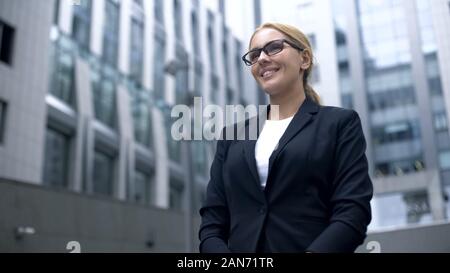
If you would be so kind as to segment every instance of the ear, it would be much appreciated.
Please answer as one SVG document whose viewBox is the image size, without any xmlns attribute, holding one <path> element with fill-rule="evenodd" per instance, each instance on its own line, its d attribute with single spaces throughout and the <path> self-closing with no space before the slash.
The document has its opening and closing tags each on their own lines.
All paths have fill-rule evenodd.
<svg viewBox="0 0 450 273">
<path fill-rule="evenodd" d="M 307 70 L 311 65 L 312 60 L 310 52 L 308 50 L 304 50 L 306 51 L 300 53 L 301 55 L 301 61 L 300 66 L 302 70 Z"/>
</svg>

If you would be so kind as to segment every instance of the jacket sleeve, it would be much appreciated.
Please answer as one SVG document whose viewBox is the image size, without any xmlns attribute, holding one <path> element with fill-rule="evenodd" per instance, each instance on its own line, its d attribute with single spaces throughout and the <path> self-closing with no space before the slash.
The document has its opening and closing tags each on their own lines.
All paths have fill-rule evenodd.
<svg viewBox="0 0 450 273">
<path fill-rule="evenodd" d="M 229 224 L 229 212 L 222 177 L 222 168 L 227 146 L 227 140 L 218 140 L 216 152 L 210 171 L 210 179 L 207 187 L 206 198 L 204 205 L 200 210 L 201 220 L 201 225 L 199 231 L 200 244 L 199 249 L 201 253 L 225 253 L 230 252 L 228 246 Z"/>
<path fill-rule="evenodd" d="M 371 180 L 368 173 L 368 163 L 365 154 L 366 144 L 360 120 L 358 114 L 352 110 L 343 120 L 342 124 L 339 129 L 335 153 L 334 164 L 335 164 L 330 203 L 331 209 L 330 225 L 317 237 L 307 249 L 307 251 L 316 252 L 354 252 L 357 247 L 362 244 L 366 236 L 367 227 L 371 220 L 371 212 L 370 203 L 373 193 L 373 188 Z"/>
</svg>

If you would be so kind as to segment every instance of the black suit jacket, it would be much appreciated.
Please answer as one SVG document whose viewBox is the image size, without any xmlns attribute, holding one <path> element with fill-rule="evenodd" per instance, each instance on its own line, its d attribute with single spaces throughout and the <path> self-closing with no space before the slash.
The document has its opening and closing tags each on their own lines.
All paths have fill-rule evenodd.
<svg viewBox="0 0 450 273">
<path fill-rule="evenodd" d="M 255 157 L 255 148 L 256 140 L 218 140 L 215 156 L 211 168 L 205 203 L 200 210 L 202 220 L 199 232 L 200 252 L 301 252 L 305 251 L 320 252 L 352 252 L 365 240 L 367 227 L 371 219 L 370 201 L 373 193 L 372 184 L 368 174 L 368 164 L 365 154 L 366 144 L 359 117 L 355 111 L 341 108 L 320 106 L 307 98 L 300 107 L 280 140 L 269 161 L 269 171 L 265 189 L 261 188 Z M 249 128 L 249 119 L 244 125 Z"/>
</svg>

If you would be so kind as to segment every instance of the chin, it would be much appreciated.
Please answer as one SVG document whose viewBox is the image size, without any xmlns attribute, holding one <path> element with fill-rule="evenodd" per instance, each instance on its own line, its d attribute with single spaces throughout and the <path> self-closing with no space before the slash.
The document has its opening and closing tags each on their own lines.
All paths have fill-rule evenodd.
<svg viewBox="0 0 450 273">
<path fill-rule="evenodd" d="M 280 87 L 276 85 L 272 84 L 260 84 L 261 89 L 263 89 L 266 94 L 271 95 L 275 95 L 279 93 Z"/>
</svg>

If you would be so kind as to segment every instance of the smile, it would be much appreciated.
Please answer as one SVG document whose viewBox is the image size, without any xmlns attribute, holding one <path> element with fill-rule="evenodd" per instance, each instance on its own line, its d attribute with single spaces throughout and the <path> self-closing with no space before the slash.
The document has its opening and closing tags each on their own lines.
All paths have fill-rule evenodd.
<svg viewBox="0 0 450 273">
<path fill-rule="evenodd" d="M 261 77 L 264 79 L 268 78 L 274 75 L 279 69 L 277 68 L 273 68 L 269 69 L 263 69 L 260 74 L 260 78 Z"/>
</svg>

